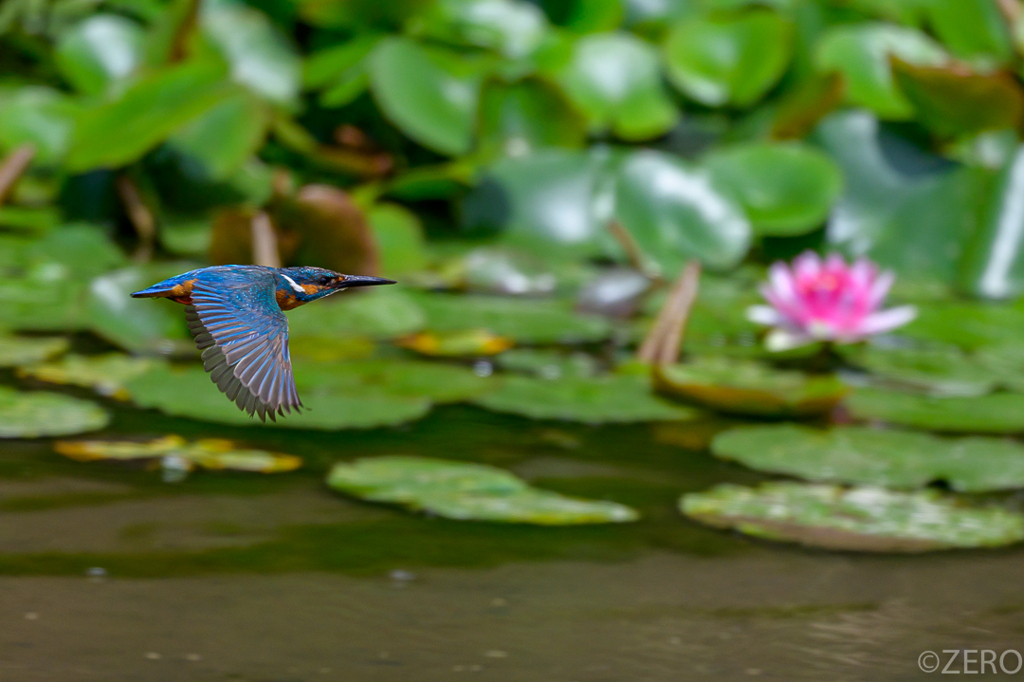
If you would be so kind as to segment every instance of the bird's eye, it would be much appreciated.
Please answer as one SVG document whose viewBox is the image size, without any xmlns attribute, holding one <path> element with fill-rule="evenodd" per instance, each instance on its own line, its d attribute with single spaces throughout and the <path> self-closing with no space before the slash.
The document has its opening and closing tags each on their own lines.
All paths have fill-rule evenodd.
<svg viewBox="0 0 1024 682">
<path fill-rule="evenodd" d="M 331 276 L 328 276 L 324 275 L 326 276 L 321 276 L 319 279 L 319 284 L 323 285 L 327 285 L 331 283 L 333 279 Z"/>
</svg>

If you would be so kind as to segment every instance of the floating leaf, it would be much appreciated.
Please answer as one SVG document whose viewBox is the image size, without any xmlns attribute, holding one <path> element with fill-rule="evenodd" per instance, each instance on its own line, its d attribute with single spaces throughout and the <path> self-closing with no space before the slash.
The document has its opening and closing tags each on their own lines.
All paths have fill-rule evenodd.
<svg viewBox="0 0 1024 682">
<path fill-rule="evenodd" d="M 79 106 L 72 99 L 56 90 L 42 86 L 26 85 L 0 94 L 0 144 L 8 153 L 23 144 L 31 144 L 36 151 L 40 162 L 50 164 L 63 157 L 69 146 Z"/>
<path fill-rule="evenodd" d="M 381 393 L 408 398 L 426 398 L 439 403 L 457 402 L 482 395 L 494 389 L 495 385 L 493 379 L 478 376 L 468 368 L 460 365 L 418 361 L 370 360 L 360 362 L 294 363 L 295 379 L 300 395 L 310 395 L 310 401 L 321 395 L 359 396 L 366 394 Z"/>
<path fill-rule="evenodd" d="M 35 364 L 20 368 L 18 372 L 19 376 L 29 376 L 49 383 L 77 385 L 92 388 L 102 395 L 126 400 L 130 397 L 124 387 L 125 382 L 148 371 L 161 362 L 151 358 L 139 358 L 117 353 L 96 356 L 68 355 L 59 361 L 42 364 Z"/>
<path fill-rule="evenodd" d="M 680 501 L 681 510 L 688 517 L 715 527 L 733 528 L 745 534 L 768 539 L 795 542 L 809 546 L 835 550 L 883 552 L 916 552 L 956 548 L 992 547 L 1015 543 L 1024 539 L 1024 516 L 997 508 L 973 507 L 933 491 L 906 493 L 868 487 L 847 489 L 834 486 L 787 483 L 767 483 L 755 488 L 723 484 L 708 492 L 686 494 Z"/>
<path fill-rule="evenodd" d="M 376 100 L 386 117 L 412 139 L 440 153 L 451 155 L 464 154 L 470 150 L 484 72 L 483 63 L 443 49 L 421 45 L 407 38 L 390 37 L 381 41 L 374 50 L 370 62 L 371 87 Z"/>
<path fill-rule="evenodd" d="M 267 426 L 306 429 L 334 430 L 348 428 L 369 428 L 397 424 L 421 418 L 430 410 L 431 402 L 428 398 L 394 394 L 375 389 L 349 393 L 339 393 L 327 389 L 313 393 L 305 392 L 300 388 L 300 393 L 311 410 L 279 419 L 276 423 L 267 422 Z M 184 368 L 157 368 L 127 382 L 126 386 L 134 402 L 141 407 L 157 409 L 170 415 L 231 425 L 262 426 L 260 421 L 251 418 L 220 393 L 200 366 Z"/>
<path fill-rule="evenodd" d="M 16 367 L 41 362 L 66 352 L 70 346 L 67 339 L 59 338 L 22 337 L 12 336 L 0 336 L 0 367 Z"/>
<path fill-rule="evenodd" d="M 203 114 L 222 101 L 228 90 L 223 79 L 223 65 L 209 62 L 187 62 L 182 65 L 166 68 L 136 82 L 117 99 L 85 109 L 78 118 L 73 143 L 66 162 L 71 171 L 83 171 L 99 167 L 108 168 L 122 166 L 137 160 L 180 127 Z"/>
<path fill-rule="evenodd" d="M 190 442 L 178 436 L 170 435 L 147 442 L 119 441 L 59 441 L 53 447 L 58 453 L 79 461 L 114 460 L 122 461 L 172 458 L 184 459 L 187 464 L 213 470 L 234 470 L 264 473 L 279 473 L 299 469 L 303 463 L 300 457 L 258 450 L 238 449 L 231 441 L 218 439 L 207 439 Z"/>
<path fill-rule="evenodd" d="M 590 378 L 598 375 L 598 364 L 596 359 L 587 353 L 579 352 L 566 353 L 556 350 L 522 348 L 509 350 L 498 356 L 495 361 L 503 370 L 524 373 L 551 380 L 567 377 L 574 378 Z"/>
<path fill-rule="evenodd" d="M 894 56 L 907 63 L 919 66 L 941 66 L 949 60 L 942 47 L 920 31 L 886 24 L 862 24 L 832 27 L 819 40 L 816 47 L 815 62 L 820 71 L 839 71 L 848 80 L 847 98 L 850 103 L 871 109 L 881 117 L 887 119 L 910 119 L 913 113 L 911 105 L 896 87 L 889 62 L 890 57 Z"/>
<path fill-rule="evenodd" d="M 109 415 L 94 403 L 54 393 L 44 392 L 21 392 L 0 386 L 0 438 L 33 438 L 69 435 L 102 429 L 110 422 Z"/>
<path fill-rule="evenodd" d="M 632 235 L 647 256 L 654 259 L 666 276 L 674 275 L 688 258 L 698 258 L 711 268 L 732 268 L 746 255 L 751 239 L 751 226 L 739 205 L 718 190 L 706 172 L 689 166 L 674 156 L 651 150 L 632 152 L 622 163 L 616 189 L 615 216 Z"/>
<path fill-rule="evenodd" d="M 742 205 L 757 234 L 774 236 L 789 236 L 805 234 L 822 224 L 842 189 L 842 174 L 834 162 L 823 153 L 798 143 L 752 143 L 714 152 L 704 159 L 704 164 L 711 174 L 714 185 L 732 194 Z"/>
<path fill-rule="evenodd" d="M 610 129 L 620 138 L 630 141 L 644 140 L 666 133 L 678 121 L 679 114 L 662 83 L 657 54 L 647 43 L 628 33 L 615 32 L 589 35 L 575 40 L 568 61 L 556 76 L 568 95 L 587 116 L 592 132 L 602 132 Z"/>
<path fill-rule="evenodd" d="M 398 340 L 395 344 L 428 356 L 443 357 L 459 357 L 489 355 L 496 355 L 515 345 L 513 341 L 496 335 L 486 330 L 461 330 L 447 333 L 421 332 Z"/>
<path fill-rule="evenodd" d="M 509 249 L 476 248 L 467 253 L 460 263 L 462 284 L 467 291 L 478 293 L 524 296 L 550 295 L 555 292 L 558 282 L 552 263 L 535 254 Z"/>
<path fill-rule="evenodd" d="M 201 29 L 205 35 L 221 52 L 229 63 L 232 79 L 250 88 L 267 99 L 282 104 L 294 103 L 298 96 L 301 74 L 301 61 L 286 37 L 279 32 L 265 14 L 237 0 L 206 0 L 201 5 L 199 16 Z"/>
<path fill-rule="evenodd" d="M 326 49 L 309 56 L 304 63 L 304 82 L 307 87 L 324 89 L 319 102 L 325 107 L 341 107 L 351 102 L 369 87 L 368 57 L 381 39 L 381 35 L 370 33 L 356 36 L 347 42 Z"/>
<path fill-rule="evenodd" d="M 557 380 L 508 375 L 503 377 L 500 389 L 474 400 L 475 404 L 490 410 L 521 415 L 529 418 L 583 422 L 592 424 L 679 420 L 693 418 L 697 413 L 693 410 L 664 401 L 652 394 L 646 376 L 625 375 L 596 378 L 565 377 Z"/>
<path fill-rule="evenodd" d="M 256 97 L 240 88 L 170 137 L 169 142 L 176 148 L 202 164 L 208 178 L 215 181 L 227 180 L 240 169 L 243 164 L 255 154 L 264 141 L 270 121 L 271 109 Z"/>
<path fill-rule="evenodd" d="M 583 146 L 586 138 L 586 121 L 571 105 L 558 89 L 539 79 L 528 79 L 512 84 L 491 83 L 484 88 L 480 111 L 480 148 L 485 156 L 523 157 L 544 147 L 557 147 L 578 148 Z"/>
<path fill-rule="evenodd" d="M 546 525 L 567 525 L 634 521 L 640 517 L 633 509 L 613 502 L 584 500 L 532 488 L 508 472 L 491 466 L 417 457 L 388 456 L 336 464 L 328 475 L 327 484 L 335 489 L 369 501 L 397 503 L 416 511 L 423 511 L 450 519 Z"/>
<path fill-rule="evenodd" d="M 89 325 L 94 332 L 129 351 L 170 354 L 194 353 L 194 346 L 186 328 L 183 308 L 166 300 L 131 299 L 130 294 L 167 278 L 192 269 L 188 264 L 162 264 L 158 266 L 134 266 L 114 271 L 93 280 L 89 287 L 86 308 Z"/>
<path fill-rule="evenodd" d="M 749 11 L 735 17 L 715 18 L 692 16 L 684 18 L 673 26 L 665 42 L 665 56 L 669 77 L 679 90 L 692 99 L 708 106 L 722 106 L 728 104 L 745 107 L 759 100 L 781 77 L 788 65 L 792 51 L 793 35 L 792 26 L 776 12 L 766 9 Z"/>
<path fill-rule="evenodd" d="M 516 0 L 442 0 L 433 5 L 430 10 L 412 21 L 409 28 L 415 34 L 460 45 L 495 49 L 510 59 L 518 59 L 528 56 L 541 44 L 549 27 L 544 11 L 532 4 Z"/>
<path fill-rule="evenodd" d="M 415 299 L 425 312 L 427 329 L 436 332 L 447 332 L 480 329 L 523 343 L 572 343 L 595 341 L 607 338 L 611 330 L 607 320 L 598 316 L 573 313 L 571 303 L 553 300 L 527 300 L 490 296 L 459 296 L 447 294 L 418 294 Z"/>
<path fill-rule="evenodd" d="M 989 433 L 1013 433 L 1024 432 L 1024 395 L 1009 393 L 1000 393 L 971 397 L 939 397 L 874 389 L 861 389 L 854 392 L 845 403 L 854 419 L 877 420 L 894 424 L 942 432 Z"/>
<path fill-rule="evenodd" d="M 948 302 L 918 307 L 918 318 L 899 331 L 901 335 L 923 340 L 957 345 L 969 350 L 991 345 L 1017 344 L 1024 333 L 1024 311 L 1007 305 Z"/>
<path fill-rule="evenodd" d="M 927 0 L 920 4 L 931 26 L 941 41 L 957 55 L 967 59 L 975 59 L 983 63 L 993 60 L 1006 61 L 1012 58 L 1013 50 L 1007 24 L 999 4 L 983 0 L 960 0 L 951 3 L 940 0 Z"/>
<path fill-rule="evenodd" d="M 117 14 L 96 14 L 85 19 L 62 34 L 57 44 L 55 53 L 56 63 L 63 77 L 81 92 L 92 95 L 102 94 L 129 77 L 141 63 L 143 55 L 144 30 L 135 22 Z"/>
<path fill-rule="evenodd" d="M 811 416 L 829 413 L 846 395 L 849 390 L 834 376 L 808 375 L 801 372 L 775 369 L 761 363 L 721 357 L 709 357 L 682 364 L 655 367 L 653 376 L 656 388 L 664 394 L 682 398 L 700 405 L 724 412 L 737 414 L 774 417 L 787 416 Z"/>
<path fill-rule="evenodd" d="M 412 272 L 420 271 L 426 267 L 427 259 L 422 225 L 417 215 L 397 204 L 384 203 L 376 205 L 368 211 L 366 215 L 380 252 L 380 271 L 384 276 L 395 277 Z"/>
<path fill-rule="evenodd" d="M 377 287 L 373 292 L 343 292 L 328 299 L 295 309 L 287 314 L 291 338 L 320 338 L 330 340 L 346 336 L 354 336 L 383 339 L 399 337 L 421 330 L 426 322 L 424 312 L 413 297 L 397 287 Z"/>
<path fill-rule="evenodd" d="M 881 348 L 871 344 L 863 346 L 844 349 L 843 353 L 851 362 L 866 369 L 874 375 L 937 395 L 958 395 L 962 396 L 981 395 L 991 392 L 997 386 L 1002 384 L 1000 375 L 981 361 L 966 355 L 954 346 L 932 346 L 921 348 Z"/>
<path fill-rule="evenodd" d="M 737 427 L 719 434 L 712 441 L 712 451 L 716 456 L 737 461 L 761 471 L 791 475 L 812 481 L 871 485 L 906 489 L 917 488 L 941 481 L 957 492 L 981 492 L 1024 487 L 1024 446 L 1013 441 L 989 437 L 941 438 L 925 433 L 874 429 L 862 427 L 834 427 L 826 431 L 790 424 Z"/>
</svg>

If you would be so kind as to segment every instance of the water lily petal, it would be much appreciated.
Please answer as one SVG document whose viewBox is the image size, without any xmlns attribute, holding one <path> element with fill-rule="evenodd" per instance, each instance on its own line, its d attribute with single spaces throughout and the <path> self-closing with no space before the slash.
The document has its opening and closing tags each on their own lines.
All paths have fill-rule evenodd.
<svg viewBox="0 0 1024 682">
<path fill-rule="evenodd" d="M 859 330 L 861 335 L 872 335 L 891 330 L 906 324 L 913 320 L 917 315 L 917 307 L 908 305 L 881 311 L 868 316 L 864 321 Z"/>
<path fill-rule="evenodd" d="M 809 335 L 803 333 L 781 328 L 778 328 L 771 331 L 765 339 L 765 344 L 767 349 L 772 352 L 780 352 L 788 350 L 812 343 L 816 340 Z"/>
<path fill-rule="evenodd" d="M 747 319 L 755 323 L 770 326 L 776 326 L 784 323 L 786 319 L 781 313 L 771 306 L 759 305 L 749 306 L 746 312 Z"/>
</svg>

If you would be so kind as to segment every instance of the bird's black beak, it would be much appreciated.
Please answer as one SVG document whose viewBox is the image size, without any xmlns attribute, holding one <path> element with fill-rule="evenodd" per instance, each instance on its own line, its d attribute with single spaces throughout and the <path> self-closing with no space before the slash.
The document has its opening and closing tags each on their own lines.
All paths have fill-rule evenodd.
<svg viewBox="0 0 1024 682">
<path fill-rule="evenodd" d="M 395 280 L 369 276 L 346 275 L 343 280 L 338 281 L 335 287 L 339 289 L 345 288 L 380 285 L 395 284 Z"/>
</svg>

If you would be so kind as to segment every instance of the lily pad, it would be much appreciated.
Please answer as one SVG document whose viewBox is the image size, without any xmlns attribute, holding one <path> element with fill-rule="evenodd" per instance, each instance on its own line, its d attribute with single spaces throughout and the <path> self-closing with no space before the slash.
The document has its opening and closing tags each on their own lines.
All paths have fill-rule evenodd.
<svg viewBox="0 0 1024 682">
<path fill-rule="evenodd" d="M 647 377 L 634 375 L 616 375 L 596 378 L 565 377 L 558 379 L 535 378 L 526 376 L 505 375 L 499 389 L 474 400 L 475 404 L 494 411 L 515 414 L 534 419 L 574 421 L 592 424 L 682 420 L 694 418 L 698 413 L 694 410 L 665 401 L 652 394 Z"/>
<path fill-rule="evenodd" d="M 301 414 L 293 414 L 265 425 L 289 428 L 331 430 L 350 428 L 370 428 L 398 424 L 420 418 L 430 411 L 431 403 L 429 398 L 410 395 L 398 395 L 378 389 L 370 389 L 353 393 L 332 391 L 328 388 L 305 393 L 300 387 L 300 393 L 310 410 Z M 126 387 L 135 403 L 141 407 L 157 409 L 167 414 L 204 421 L 243 426 L 264 426 L 261 422 L 242 412 L 218 390 L 201 366 L 179 368 L 159 367 L 127 382 Z"/>
<path fill-rule="evenodd" d="M 91 95 L 105 94 L 116 84 L 128 78 L 142 62 L 145 33 L 138 23 L 116 14 L 95 14 L 72 27 L 61 35 L 56 48 L 56 62 L 62 76 L 81 92 Z"/>
<path fill-rule="evenodd" d="M 557 88 L 541 80 L 528 79 L 514 84 L 490 84 L 484 88 L 480 112 L 480 147 L 485 157 L 507 156 L 512 157 L 525 156 L 541 148 L 550 146 L 576 148 L 584 146 L 587 129 L 585 120 Z"/>
<path fill-rule="evenodd" d="M 0 336 L 0 367 L 13 367 L 42 362 L 67 351 L 70 346 L 66 338 L 51 338 L 4 336 Z"/>
<path fill-rule="evenodd" d="M 109 415 L 100 407 L 90 402 L 54 393 L 44 392 L 20 392 L 0 386 L 0 438 L 32 438 L 71 435 L 105 428 L 110 420 Z"/>
<path fill-rule="evenodd" d="M 1012 306 L 977 303 L 949 302 L 918 306 L 918 318 L 899 330 L 899 335 L 930 342 L 936 342 L 957 345 L 967 350 L 1017 344 L 1024 335 L 1024 311 Z"/>
<path fill-rule="evenodd" d="M 428 11 L 409 22 L 408 28 L 412 33 L 458 45 L 495 49 L 509 59 L 520 59 L 528 56 L 540 46 L 549 28 L 548 22 L 543 10 L 533 4 L 516 0 L 442 0 L 433 4 Z"/>
<path fill-rule="evenodd" d="M 753 361 L 721 357 L 707 357 L 683 364 L 654 367 L 653 377 L 657 391 L 726 413 L 772 417 L 792 416 L 805 417 L 829 413 L 847 394 L 848 388 L 832 375 L 809 375 L 796 371 L 775 369 L 767 365 Z"/>
<path fill-rule="evenodd" d="M 684 515 L 711 526 L 734 529 L 747 535 L 834 550 L 875 552 L 915 552 L 959 548 L 996 547 L 1024 540 L 1024 516 L 995 507 L 989 508 L 972 506 L 934 491 L 898 492 L 869 487 L 847 489 L 835 486 L 791 483 L 767 483 L 755 488 L 723 484 L 708 492 L 686 494 L 679 503 Z"/>
<path fill-rule="evenodd" d="M 567 377 L 574 378 L 590 378 L 598 375 L 598 362 L 593 356 L 582 352 L 565 353 L 561 350 L 522 348 L 507 351 L 496 357 L 496 362 L 503 370 L 527 374 L 551 380 Z"/>
<path fill-rule="evenodd" d="M 397 287 L 376 287 L 374 291 L 360 292 L 343 292 L 328 299 L 304 306 L 288 312 L 290 337 L 295 338 L 299 337 L 330 339 L 346 336 L 354 336 L 384 339 L 402 336 L 418 331 L 424 327 L 426 319 L 423 311 L 414 298 Z"/>
<path fill-rule="evenodd" d="M 119 441 L 58 441 L 53 448 L 59 453 L 79 461 L 114 460 L 123 461 L 174 458 L 184 460 L 186 467 L 198 466 L 206 469 L 219 470 L 223 469 L 264 473 L 280 473 L 298 469 L 303 464 L 300 457 L 257 450 L 239 449 L 230 441 L 218 439 L 207 439 L 190 442 L 178 436 L 170 435 L 147 442 Z"/>
<path fill-rule="evenodd" d="M 56 362 L 30 365 L 18 369 L 19 376 L 28 376 L 50 383 L 75 385 L 92 388 L 102 395 L 126 400 L 130 397 L 124 387 L 125 382 L 148 371 L 162 362 L 152 358 L 140 358 L 117 353 L 94 356 L 69 355 Z"/>
<path fill-rule="evenodd" d="M 875 389 L 859 389 L 852 394 L 845 403 L 854 419 L 877 420 L 893 424 L 942 432 L 987 433 L 1010 434 L 1024 432 L 1024 395 L 1012 393 L 1000 393 L 971 397 L 940 397 Z"/>
<path fill-rule="evenodd" d="M 310 403 L 318 396 L 357 396 L 378 393 L 406 398 L 425 398 L 438 403 L 456 402 L 479 396 L 495 389 L 495 380 L 478 376 L 466 366 L 436 362 L 385 360 L 368 360 L 349 362 L 314 363 L 294 363 L 295 381 L 301 396 L 310 395 Z"/>
<path fill-rule="evenodd" d="M 423 511 L 450 519 L 545 525 L 568 525 L 634 521 L 640 517 L 633 509 L 614 502 L 583 500 L 532 488 L 509 472 L 491 466 L 417 457 L 388 456 L 336 464 L 327 477 L 327 486 L 369 501 L 396 503 L 417 511 Z"/>
<path fill-rule="evenodd" d="M 753 104 L 778 82 L 788 66 L 793 47 L 792 25 L 772 10 L 751 10 L 736 17 L 716 18 L 693 16 L 682 19 L 673 26 L 665 42 L 665 57 L 668 67 L 668 76 L 678 89 L 692 99 L 708 106 L 722 106 L 728 104 L 743 107 Z"/>
<path fill-rule="evenodd" d="M 611 330 L 608 321 L 600 316 L 573 313 L 571 303 L 555 300 L 527 300 L 490 296 L 461 296 L 446 294 L 418 294 L 415 299 L 425 312 L 427 329 L 436 332 L 448 332 L 472 329 L 482 329 L 502 337 L 510 338 L 519 343 L 574 343 L 596 341 L 609 337 Z"/>
<path fill-rule="evenodd" d="M 384 203 L 376 205 L 367 212 L 367 218 L 380 251 L 381 273 L 388 277 L 397 277 L 412 272 L 423 270 L 427 264 L 427 259 L 423 228 L 419 219 L 414 213 L 397 204 Z"/>
<path fill-rule="evenodd" d="M 713 153 L 704 159 L 704 165 L 710 172 L 715 185 L 729 192 L 741 203 L 757 234 L 775 236 L 790 236 L 804 234 L 816 228 L 824 222 L 842 189 L 842 175 L 836 164 L 822 152 L 798 143 L 755 143 L 737 146 Z"/>
<path fill-rule="evenodd" d="M 842 351 L 844 356 L 853 363 L 864 368 L 876 376 L 928 392 L 934 395 L 967 396 L 987 394 L 1003 383 L 1001 375 L 980 360 L 967 355 L 954 346 L 931 346 L 920 348 L 882 348 L 870 344 L 860 347 L 851 347 Z"/>
<path fill-rule="evenodd" d="M 511 340 L 498 336 L 486 330 L 461 330 L 447 333 L 422 332 L 398 340 L 395 345 L 415 351 L 424 355 L 438 357 L 461 357 L 487 355 L 495 355 L 504 351 L 514 345 Z"/>
<path fill-rule="evenodd" d="M 573 43 L 567 63 L 558 71 L 556 76 L 568 95 L 587 116 L 592 132 L 599 133 L 610 129 L 623 140 L 636 141 L 652 138 L 667 132 L 678 119 L 679 113 L 663 86 L 657 54 L 652 47 L 637 37 L 623 32 L 591 34 L 580 38 Z"/>
<path fill-rule="evenodd" d="M 712 441 L 711 450 L 716 456 L 737 461 L 757 470 L 791 475 L 815 482 L 848 483 L 907 489 L 919 488 L 940 480 L 957 492 L 981 492 L 1024 487 L 1024 446 L 1011 440 L 988 437 L 940 438 L 926 433 L 876 429 L 853 426 L 834 427 L 826 431 L 792 424 L 737 427 L 719 434 Z"/>
<path fill-rule="evenodd" d="M 79 109 L 77 102 L 65 94 L 44 86 L 25 85 L 1 94 L 0 99 L 0 144 L 8 151 L 25 144 L 31 144 L 36 151 L 38 161 L 50 165 L 64 156 L 70 144 L 76 116 Z"/>
</svg>

